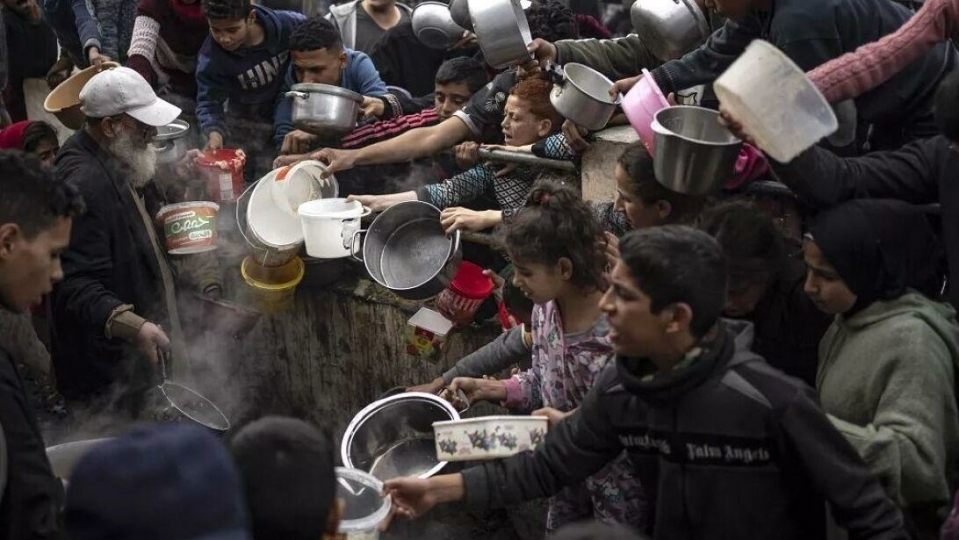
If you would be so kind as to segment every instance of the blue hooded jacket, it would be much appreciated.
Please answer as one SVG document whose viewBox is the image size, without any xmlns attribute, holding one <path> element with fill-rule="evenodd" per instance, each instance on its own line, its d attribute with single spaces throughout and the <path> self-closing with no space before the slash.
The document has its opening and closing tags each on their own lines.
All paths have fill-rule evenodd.
<svg viewBox="0 0 959 540">
<path fill-rule="evenodd" d="M 382 96 L 387 94 L 387 89 L 371 59 L 363 52 L 345 49 L 347 54 L 347 64 L 341 75 L 340 87 L 355 92 L 364 96 Z M 274 142 L 279 149 L 286 135 L 293 130 L 292 113 L 292 98 L 288 98 L 284 95 L 296 82 L 294 66 L 290 64 L 281 93 L 278 98 L 274 114 Z"/>
<path fill-rule="evenodd" d="M 214 131 L 225 134 L 224 103 L 227 99 L 243 105 L 273 104 L 283 83 L 282 74 L 287 72 L 289 64 L 289 42 L 292 32 L 306 18 L 302 14 L 286 11 L 274 11 L 259 5 L 254 5 L 258 22 L 263 25 L 265 32 L 265 42 L 254 48 L 243 48 L 230 52 L 220 47 L 212 37 L 207 37 L 199 53 L 197 68 L 197 80 L 198 88 L 196 113 L 204 136 Z"/>
<path fill-rule="evenodd" d="M 41 4 L 45 20 L 49 23 L 56 33 L 59 42 L 77 66 L 82 69 L 89 66 L 87 50 L 93 47 L 101 49 L 101 39 L 98 22 L 94 18 L 88 8 L 85 0 L 43 0 Z"/>
</svg>

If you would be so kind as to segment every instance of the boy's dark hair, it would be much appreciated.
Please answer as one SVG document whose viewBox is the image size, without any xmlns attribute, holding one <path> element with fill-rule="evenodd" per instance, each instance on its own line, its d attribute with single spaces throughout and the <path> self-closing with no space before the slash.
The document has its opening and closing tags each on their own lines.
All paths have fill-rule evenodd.
<svg viewBox="0 0 959 540">
<path fill-rule="evenodd" d="M 335 499 L 336 488 L 334 451 L 331 440 L 310 424 L 293 418 L 266 417 L 245 426 L 231 441 L 231 450 L 240 473 L 250 514 L 254 540 L 270 540 L 280 538 L 291 540 L 315 540 L 322 537 L 326 530 Z"/>
<path fill-rule="evenodd" d="M 435 78 L 435 84 L 445 84 L 461 82 L 465 82 L 471 93 L 475 93 L 485 86 L 489 81 L 489 77 L 485 66 L 473 57 L 456 57 L 444 61 L 437 71 Z"/>
<path fill-rule="evenodd" d="M 579 32 L 575 17 L 570 9 L 557 0 L 547 2 L 534 2 L 532 6 L 525 11 L 532 38 L 538 38 L 551 42 L 567 39 L 579 39 Z"/>
<path fill-rule="evenodd" d="M 562 528 L 553 535 L 549 537 L 549 540 L 645 540 L 649 537 L 647 537 L 623 525 L 617 524 L 608 524 L 600 522 L 583 522 L 570 525 Z"/>
<path fill-rule="evenodd" d="M 785 241 L 770 217 L 759 208 L 743 200 L 723 202 L 705 212 L 698 227 L 714 237 L 721 247 L 727 259 L 730 287 L 734 290 L 746 286 L 758 284 L 765 284 L 776 277 L 782 269 L 787 258 L 787 250 Z"/>
<path fill-rule="evenodd" d="M 526 204 L 505 228 L 503 242 L 510 255 L 517 264 L 528 263 L 554 265 L 562 258 L 568 258 L 572 263 L 571 284 L 584 289 L 602 289 L 606 282 L 604 275 L 606 257 L 597 244 L 603 240 L 602 229 L 590 208 L 577 191 L 563 184 L 551 181 L 540 181 L 533 186 Z"/>
<path fill-rule="evenodd" d="M 953 70 L 940 84 L 935 97 L 935 115 L 937 123 L 942 134 L 955 144 L 959 144 L 959 71 Z"/>
<path fill-rule="evenodd" d="M 697 338 L 704 336 L 715 324 L 725 308 L 727 280 L 726 259 L 718 243 L 706 233 L 686 226 L 667 225 L 628 232 L 620 241 L 620 256 L 640 290 L 650 298 L 650 312 L 657 313 L 668 306 L 680 303 L 687 304 L 692 310 L 691 333 Z"/>
<path fill-rule="evenodd" d="M 551 120 L 554 133 L 561 129 L 564 119 L 557 111 L 550 100 L 550 95 L 553 85 L 551 81 L 537 77 L 531 77 L 521 81 L 510 89 L 510 95 L 524 100 L 528 105 L 531 113 L 538 118 Z"/>
<path fill-rule="evenodd" d="M 43 121 L 33 121 L 24 131 L 22 138 L 22 150 L 27 153 L 34 153 L 38 146 L 45 141 L 49 141 L 58 142 L 58 138 L 56 130 L 49 124 Z"/>
<path fill-rule="evenodd" d="M 343 47 L 342 37 L 339 31 L 333 23 L 321 16 L 315 16 L 302 23 L 291 33 L 289 50 L 293 51 L 302 52 L 324 49 L 331 51 L 340 51 Z"/>
<path fill-rule="evenodd" d="M 43 166 L 37 157 L 14 150 L 1 150 L 0 156 L 0 224 L 13 223 L 18 225 L 26 238 L 30 239 L 54 225 L 59 218 L 75 218 L 82 214 L 85 208 L 78 189 L 74 185 L 56 177 L 53 171 Z"/>
<path fill-rule="evenodd" d="M 621 154 L 617 162 L 625 171 L 630 181 L 630 194 L 640 198 L 646 206 L 661 200 L 669 203 L 671 211 L 667 221 L 671 224 L 686 224 L 692 222 L 702 210 L 706 199 L 702 197 L 683 194 L 670 190 L 663 186 L 656 180 L 653 159 L 642 142 L 638 142 L 631 145 Z"/>
<path fill-rule="evenodd" d="M 204 15 L 207 19 L 218 20 L 230 20 L 245 19 L 253 9 L 252 0 L 202 0 L 201 4 Z"/>
</svg>

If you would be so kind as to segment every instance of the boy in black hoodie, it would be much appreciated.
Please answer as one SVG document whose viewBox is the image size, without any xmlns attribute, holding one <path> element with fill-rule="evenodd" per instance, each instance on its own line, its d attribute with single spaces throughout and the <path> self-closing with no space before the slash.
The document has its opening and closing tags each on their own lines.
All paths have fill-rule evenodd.
<svg viewBox="0 0 959 540">
<path fill-rule="evenodd" d="M 202 0 L 202 6 L 210 27 L 210 35 L 200 49 L 196 73 L 198 89 L 196 112 L 202 132 L 208 139 L 206 150 L 215 150 L 223 147 L 223 137 L 226 132 L 224 104 L 228 99 L 231 113 L 261 119 L 271 123 L 274 104 L 289 67 L 289 40 L 294 29 L 306 19 L 303 14 L 285 11 L 274 11 L 262 6 L 251 4 L 250 0 Z"/>
<path fill-rule="evenodd" d="M 707 234 L 682 226 L 665 226 L 627 233 L 620 243 L 621 259 L 611 273 L 611 286 L 600 303 L 609 320 L 611 341 L 616 354 L 577 412 L 552 429 L 540 447 L 507 460 L 486 463 L 457 475 L 390 481 L 385 485 L 400 515 L 418 516 L 439 503 L 464 499 L 480 507 L 503 507 L 519 501 L 547 496 L 594 473 L 626 449 L 651 504 L 653 539 L 811 540 L 825 538 L 825 502 L 852 539 L 906 539 L 902 516 L 841 434 L 834 428 L 816 404 L 808 387 L 768 366 L 761 358 L 749 352 L 752 325 L 718 320 L 725 304 L 726 264 L 720 246 Z"/>
</svg>

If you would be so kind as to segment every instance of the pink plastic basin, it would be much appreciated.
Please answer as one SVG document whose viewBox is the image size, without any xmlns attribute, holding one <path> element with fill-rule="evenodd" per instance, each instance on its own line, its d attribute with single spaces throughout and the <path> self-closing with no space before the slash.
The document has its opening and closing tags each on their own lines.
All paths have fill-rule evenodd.
<svg viewBox="0 0 959 540">
<path fill-rule="evenodd" d="M 651 126 L 656 114 L 663 109 L 669 107 L 668 101 L 648 70 L 643 69 L 643 76 L 624 97 L 622 103 L 622 108 L 631 124 L 638 133 L 651 155 L 654 155 L 655 134 Z"/>
</svg>

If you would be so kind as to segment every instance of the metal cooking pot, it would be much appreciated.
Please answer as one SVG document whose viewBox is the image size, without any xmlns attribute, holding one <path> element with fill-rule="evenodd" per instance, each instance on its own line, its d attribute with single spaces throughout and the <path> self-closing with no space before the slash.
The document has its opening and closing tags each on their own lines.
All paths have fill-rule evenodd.
<svg viewBox="0 0 959 540">
<path fill-rule="evenodd" d="M 417 5 L 411 16 L 412 28 L 419 41 L 431 48 L 444 50 L 456 44 L 463 36 L 465 30 L 453 20 L 448 6 L 442 2 L 427 1 Z"/>
<path fill-rule="evenodd" d="M 342 136 L 351 132 L 355 129 L 360 112 L 363 96 L 355 92 L 335 86 L 313 83 L 294 84 L 291 90 L 285 94 L 287 98 L 293 99 L 292 121 L 296 128 L 316 135 Z"/>
<path fill-rule="evenodd" d="M 412 300 L 424 300 L 440 294 L 450 283 L 455 276 L 461 261 L 460 231 L 456 231 L 452 236 L 447 236 L 440 222 L 440 210 L 431 204 L 420 201 L 408 201 L 392 206 L 377 216 L 367 230 L 358 231 L 355 236 L 365 235 L 362 250 L 362 258 L 357 255 L 355 237 L 351 248 L 353 257 L 364 264 L 370 276 L 378 283 L 404 298 Z"/>
<path fill-rule="evenodd" d="M 654 172 L 659 183 L 675 192 L 692 195 L 704 195 L 718 191 L 726 180 L 732 176 L 743 142 L 719 123 L 719 113 L 710 109 L 688 106 L 675 106 L 658 111 L 652 126 L 655 136 Z"/>
<path fill-rule="evenodd" d="M 621 94 L 614 100 L 610 99 L 609 92 L 614 83 L 602 74 L 587 66 L 576 63 L 569 63 L 561 68 L 557 67 L 552 68 L 554 75 L 557 79 L 550 94 L 550 101 L 557 111 L 565 118 L 592 131 L 603 129 L 607 124 L 622 100 Z"/>
<path fill-rule="evenodd" d="M 474 31 L 486 61 L 491 66 L 496 69 L 502 69 L 512 65 L 527 62 L 532 58 L 526 47 L 533 41 L 526 17 L 519 0 L 468 0 L 468 7 Z"/>
<path fill-rule="evenodd" d="M 664 61 L 678 58 L 702 44 L 710 35 L 710 27 L 706 17 L 693 0 L 636 0 L 631 9 L 631 19 L 636 33 L 644 38 L 644 42 L 655 56 Z"/>
<path fill-rule="evenodd" d="M 460 416 L 450 403 L 440 397 L 425 393 L 408 392 L 395 395 L 378 400 L 364 408 L 353 418 L 342 437 L 341 448 L 341 458 L 345 466 L 365 471 L 384 481 L 398 477 L 413 476 L 427 478 L 439 472 L 447 463 L 437 459 L 432 424 L 437 421 L 459 420 Z"/>
<path fill-rule="evenodd" d="M 468 0 L 451 0 L 449 4 L 449 9 L 452 20 L 459 26 L 472 32 L 473 30 L 473 26 L 469 11 Z"/>
<path fill-rule="evenodd" d="M 163 164 L 179 162 L 186 154 L 188 150 L 187 139 L 191 127 L 189 123 L 182 119 L 178 119 L 168 125 L 157 128 L 157 135 L 153 137 L 152 141 L 157 150 L 157 160 L 159 164 Z"/>
</svg>

